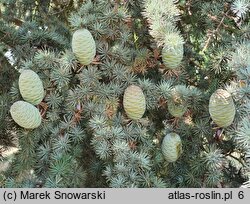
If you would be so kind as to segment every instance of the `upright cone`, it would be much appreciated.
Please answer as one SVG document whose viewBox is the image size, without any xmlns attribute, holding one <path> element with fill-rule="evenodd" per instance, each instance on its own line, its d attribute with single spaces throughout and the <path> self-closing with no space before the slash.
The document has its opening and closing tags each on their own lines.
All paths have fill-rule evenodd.
<svg viewBox="0 0 250 204">
<path fill-rule="evenodd" d="M 127 115 L 128 115 L 128 117 L 134 120 L 140 119 L 143 115 L 145 111 L 146 107 L 146 102 L 145 97 L 141 88 L 137 86 L 133 85 L 130 85 L 125 91 L 123 99 L 123 105 Z"/>
<path fill-rule="evenodd" d="M 168 133 L 164 138 L 162 142 L 162 147 L 161 145 L 162 151 L 162 152 L 166 161 L 170 162 L 174 162 L 179 158 L 182 153 L 182 144 L 181 139 L 179 135 L 175 133 Z"/>
<path fill-rule="evenodd" d="M 165 44 L 162 50 L 162 57 L 163 63 L 166 67 L 170 69 L 174 69 L 178 68 L 182 61 L 184 52 L 183 47 L 183 40 L 181 36 L 177 33 L 174 33 L 166 35 Z"/>
<path fill-rule="evenodd" d="M 96 54 L 96 45 L 92 35 L 87 29 L 81 29 L 76 31 L 75 31 L 72 38 L 72 48 L 73 52 L 81 64 L 85 65 L 89 65 L 93 60 Z"/>
<path fill-rule="evenodd" d="M 180 118 L 181 117 L 182 117 L 187 110 L 187 105 L 185 101 L 183 96 L 187 91 L 187 90 L 186 86 L 182 85 L 177 85 L 171 90 L 171 94 L 167 104 L 168 108 L 168 110 L 172 116 Z"/>
<path fill-rule="evenodd" d="M 15 122 L 20 126 L 24 128 L 31 129 L 37 128 L 41 123 L 41 116 L 38 109 L 30 103 L 22 101 L 17 101 L 11 106 L 10 111 L 12 117 Z"/>
<path fill-rule="evenodd" d="M 173 102 L 169 102 L 168 105 L 168 110 L 172 116 L 177 117 L 179 118 L 183 116 L 187 109 L 188 108 L 181 104 L 174 104 Z"/>
<path fill-rule="evenodd" d="M 218 89 L 211 95 L 209 103 L 209 112 L 212 119 L 219 127 L 225 127 L 229 126 L 233 122 L 235 115 L 235 107 L 231 94 L 227 92 L 228 91 L 222 89 Z"/>
<path fill-rule="evenodd" d="M 22 96 L 24 100 L 34 105 L 37 105 L 43 100 L 44 96 L 44 89 L 43 84 L 40 78 L 39 77 L 34 71 L 30 70 L 23 70 L 20 75 L 19 78 L 19 89 Z"/>
</svg>

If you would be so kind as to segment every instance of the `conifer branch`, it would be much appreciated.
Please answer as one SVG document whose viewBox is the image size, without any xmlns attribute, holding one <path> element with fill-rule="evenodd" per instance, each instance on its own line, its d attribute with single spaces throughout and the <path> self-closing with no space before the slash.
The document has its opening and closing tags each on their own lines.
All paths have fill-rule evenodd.
<svg viewBox="0 0 250 204">
<path fill-rule="evenodd" d="M 218 34 L 221 26 L 222 26 L 225 19 L 230 11 L 229 9 L 226 13 L 223 13 L 223 16 L 218 25 L 216 29 L 208 34 L 209 37 L 208 37 L 207 41 L 206 41 L 204 46 L 202 50 L 202 53 L 204 53 L 208 47 L 212 40 L 213 36 Z"/>
</svg>

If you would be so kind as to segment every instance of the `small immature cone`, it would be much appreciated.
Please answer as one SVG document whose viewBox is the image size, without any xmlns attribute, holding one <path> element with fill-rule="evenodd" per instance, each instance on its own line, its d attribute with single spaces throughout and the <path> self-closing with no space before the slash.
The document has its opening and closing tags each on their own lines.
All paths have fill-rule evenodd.
<svg viewBox="0 0 250 204">
<path fill-rule="evenodd" d="M 76 31 L 75 31 L 72 38 L 72 49 L 74 54 L 81 64 L 85 65 L 89 65 L 93 60 L 96 54 L 96 45 L 92 35 L 87 29 L 80 29 Z"/>
<path fill-rule="evenodd" d="M 174 33 L 170 35 L 166 35 L 166 42 L 162 50 L 162 57 L 163 63 L 167 68 L 171 69 L 175 69 L 179 67 L 183 58 L 184 51 L 183 44 L 183 39 L 179 35 L 178 33 Z"/>
<path fill-rule="evenodd" d="M 209 103 L 209 112 L 212 119 L 219 127 L 226 127 L 232 124 L 233 121 L 235 116 L 235 111 L 236 113 L 235 107 L 231 94 L 227 92 L 228 91 L 222 89 L 218 89 L 211 95 Z"/>
<path fill-rule="evenodd" d="M 140 87 L 134 85 L 130 85 L 125 91 L 123 99 L 123 105 L 126 113 L 129 118 L 135 120 L 140 119 L 143 115 L 146 109 L 146 100 L 142 90 Z"/>
<path fill-rule="evenodd" d="M 168 110 L 172 116 L 180 118 L 180 116 L 181 118 L 186 111 L 187 109 L 188 108 L 181 104 L 175 104 L 172 102 L 168 102 Z"/>
<path fill-rule="evenodd" d="M 30 70 L 23 70 L 20 75 L 19 78 L 19 89 L 22 96 L 24 100 L 34 105 L 37 105 L 43 100 L 44 96 L 44 89 L 43 84 L 40 78 L 39 77 L 34 71 Z"/>
<path fill-rule="evenodd" d="M 12 117 L 15 122 L 20 126 L 27 129 L 33 129 L 38 127 L 41 123 L 41 119 L 42 119 L 39 111 L 36 107 L 29 103 L 24 101 L 17 101 L 11 106 L 10 111 Z"/>
<path fill-rule="evenodd" d="M 179 135 L 175 133 L 168 133 L 164 138 L 162 142 L 161 149 L 162 147 L 162 152 L 166 161 L 170 162 L 174 162 L 179 158 L 182 153 L 182 143 Z"/>
</svg>

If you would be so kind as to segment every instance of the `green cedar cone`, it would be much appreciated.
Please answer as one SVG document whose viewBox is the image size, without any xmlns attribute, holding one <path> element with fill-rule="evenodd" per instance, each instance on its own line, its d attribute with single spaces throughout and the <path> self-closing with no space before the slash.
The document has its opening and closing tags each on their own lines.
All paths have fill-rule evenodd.
<svg viewBox="0 0 250 204">
<path fill-rule="evenodd" d="M 220 89 L 218 89 L 211 95 L 209 103 L 209 112 L 213 121 L 220 127 L 225 127 L 229 126 L 233 122 L 235 114 L 235 106 L 232 98 L 230 92 L 229 94 L 226 90 Z"/>
<path fill-rule="evenodd" d="M 130 85 L 130 86 L 126 88 L 124 95 L 123 101 L 123 105 L 126 113 L 130 119 L 136 120 L 141 118 L 143 115 L 145 111 L 146 107 L 146 102 L 145 97 L 141 88 L 137 86 L 133 85 Z"/>
<path fill-rule="evenodd" d="M 27 129 L 33 129 L 38 127 L 41 123 L 41 119 L 42 119 L 39 111 L 36 107 L 29 103 L 24 101 L 17 101 L 11 106 L 10 111 L 12 117 L 15 122 L 20 126 Z"/>
<path fill-rule="evenodd" d="M 162 147 L 161 145 L 162 151 L 162 152 L 166 161 L 170 162 L 174 162 L 179 158 L 182 153 L 182 144 L 181 139 L 179 135 L 175 133 L 168 133 L 164 138 L 162 142 Z"/>
<path fill-rule="evenodd" d="M 43 84 L 41 80 L 37 74 L 34 71 L 30 70 L 23 70 L 19 78 L 19 86 L 20 92 L 24 100 L 34 105 L 36 105 L 40 103 L 43 100 L 44 96 L 44 91 Z"/>
<path fill-rule="evenodd" d="M 96 54 L 96 45 L 92 35 L 87 29 L 81 29 L 76 31 L 75 31 L 72 38 L 72 48 L 73 52 L 81 64 L 85 65 L 89 65 L 93 60 Z"/>
<path fill-rule="evenodd" d="M 183 40 L 181 36 L 180 37 L 178 33 L 171 33 L 173 34 L 166 35 L 166 39 L 165 40 L 166 42 L 162 50 L 162 57 L 163 63 L 166 67 L 170 69 L 174 69 L 178 68 L 182 61 L 184 52 L 183 47 Z"/>
<path fill-rule="evenodd" d="M 188 108 L 183 105 L 181 104 L 176 104 L 172 102 L 168 102 L 168 110 L 172 116 L 177 117 L 182 117 L 185 112 L 186 112 L 187 109 Z"/>
</svg>

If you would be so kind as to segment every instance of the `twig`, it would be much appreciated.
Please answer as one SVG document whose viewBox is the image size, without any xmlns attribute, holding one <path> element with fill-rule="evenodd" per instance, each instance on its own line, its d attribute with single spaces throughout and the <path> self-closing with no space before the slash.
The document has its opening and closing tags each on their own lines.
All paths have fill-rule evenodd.
<svg viewBox="0 0 250 204">
<path fill-rule="evenodd" d="M 220 28 L 224 21 L 224 20 L 227 16 L 230 10 L 229 10 L 225 13 L 224 13 L 223 17 L 220 22 L 216 29 L 217 30 L 215 30 L 211 33 L 210 33 L 208 38 L 203 49 L 202 48 L 202 53 L 204 53 L 204 52 L 208 47 L 212 39 L 212 36 L 217 33 L 218 33 Z"/>
<path fill-rule="evenodd" d="M 188 8 L 188 13 L 191 17 L 192 14 L 191 9 L 191 0 L 189 0 L 186 4 L 186 5 Z"/>
<path fill-rule="evenodd" d="M 217 18 L 217 16 L 214 16 L 210 14 L 208 14 L 208 16 L 211 20 L 217 22 L 215 23 L 220 23 L 220 22 Z M 222 26 L 226 28 L 227 29 L 231 28 L 229 27 L 231 26 L 225 25 L 223 22 L 222 25 Z M 228 17 L 227 15 L 226 17 Z"/>
</svg>

